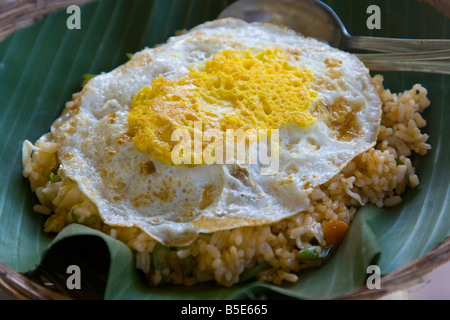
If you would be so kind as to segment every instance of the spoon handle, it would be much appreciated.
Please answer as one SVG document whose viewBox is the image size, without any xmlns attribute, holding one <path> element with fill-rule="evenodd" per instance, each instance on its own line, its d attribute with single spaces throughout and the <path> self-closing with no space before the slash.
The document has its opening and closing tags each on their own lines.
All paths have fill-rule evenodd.
<svg viewBox="0 0 450 320">
<path fill-rule="evenodd" d="M 387 38 L 363 36 L 346 36 L 344 40 L 344 46 L 350 49 L 367 50 L 383 52 L 403 52 L 426 51 L 450 49 L 450 40 L 446 39 L 413 39 L 391 38 Z"/>
<path fill-rule="evenodd" d="M 445 74 L 450 74 L 450 49 L 445 50 L 441 50 L 421 52 L 399 53 L 386 53 L 364 54 L 356 54 L 361 61 L 371 70 L 382 71 L 410 71 Z"/>
</svg>

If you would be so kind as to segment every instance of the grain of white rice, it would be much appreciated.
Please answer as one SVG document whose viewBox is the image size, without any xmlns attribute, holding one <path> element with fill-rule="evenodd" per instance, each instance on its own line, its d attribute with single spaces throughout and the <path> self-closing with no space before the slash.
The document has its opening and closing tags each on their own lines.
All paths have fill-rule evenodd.
<svg viewBox="0 0 450 320">
<path fill-rule="evenodd" d="M 52 212 L 51 209 L 45 206 L 37 204 L 33 206 L 33 210 L 38 213 L 45 215 L 49 215 L 53 213 Z"/>
</svg>

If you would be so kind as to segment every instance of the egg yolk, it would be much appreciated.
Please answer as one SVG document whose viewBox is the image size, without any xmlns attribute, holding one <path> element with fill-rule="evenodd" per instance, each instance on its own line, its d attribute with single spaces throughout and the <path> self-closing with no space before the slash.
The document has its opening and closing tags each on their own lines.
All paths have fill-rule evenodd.
<svg viewBox="0 0 450 320">
<path fill-rule="evenodd" d="M 310 88 L 314 78 L 312 71 L 302 67 L 291 65 L 286 52 L 279 49 L 265 49 L 254 54 L 249 50 L 230 50 L 220 51 L 207 61 L 190 68 L 188 74 L 178 79 L 155 78 L 150 85 L 143 88 L 134 96 L 128 118 L 129 129 L 127 133 L 140 151 L 148 152 L 156 159 L 166 164 L 171 164 L 171 151 L 178 142 L 172 140 L 172 133 L 177 129 L 187 130 L 193 139 L 198 126 L 194 126 L 195 121 L 201 121 L 201 130 L 217 129 L 225 135 L 226 130 L 271 129 L 277 129 L 283 125 L 295 123 L 303 127 L 313 124 L 317 120 L 310 111 L 311 102 L 317 97 L 317 93 Z"/>
</svg>

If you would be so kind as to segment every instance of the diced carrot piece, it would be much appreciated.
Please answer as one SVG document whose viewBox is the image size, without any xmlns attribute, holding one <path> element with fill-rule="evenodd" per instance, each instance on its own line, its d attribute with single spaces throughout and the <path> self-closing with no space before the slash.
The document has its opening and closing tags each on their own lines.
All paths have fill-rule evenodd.
<svg viewBox="0 0 450 320">
<path fill-rule="evenodd" d="M 326 242 L 327 245 L 332 245 L 335 247 L 341 242 L 349 226 L 348 224 L 342 221 L 338 220 L 329 220 L 323 224 L 324 238 Z"/>
</svg>

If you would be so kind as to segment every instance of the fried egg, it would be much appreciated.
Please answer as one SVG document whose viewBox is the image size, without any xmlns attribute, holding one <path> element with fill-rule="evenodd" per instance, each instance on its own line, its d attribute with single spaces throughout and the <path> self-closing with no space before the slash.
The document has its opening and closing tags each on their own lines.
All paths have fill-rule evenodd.
<svg viewBox="0 0 450 320">
<path fill-rule="evenodd" d="M 198 234 L 241 227 L 269 224 L 294 215 L 308 207 L 310 192 L 339 173 L 354 157 L 375 145 L 381 116 L 381 103 L 371 83 L 368 69 L 354 56 L 311 38 L 306 38 L 288 29 L 268 24 L 248 23 L 235 19 L 227 18 L 204 23 L 183 34 L 169 38 L 167 42 L 154 48 L 146 48 L 134 54 L 130 61 L 110 72 L 97 75 L 86 84 L 51 127 L 51 135 L 59 146 L 58 155 L 60 163 L 58 175 L 77 183 L 82 193 L 96 205 L 104 223 L 114 226 L 136 226 L 166 245 L 177 246 L 190 244 Z M 174 162 L 173 153 L 180 143 L 173 137 L 176 130 L 186 131 L 188 138 L 206 134 L 213 129 L 217 132 L 214 141 L 224 141 L 228 130 L 268 130 L 277 136 L 276 145 L 261 137 L 248 148 L 264 148 L 277 158 L 277 169 L 267 174 L 261 174 L 265 166 L 260 160 L 250 163 L 232 158 L 230 162 L 211 161 L 203 157 L 211 144 L 203 143 L 182 163 Z M 213 161 L 224 150 L 219 148 L 213 153 Z"/>
</svg>

